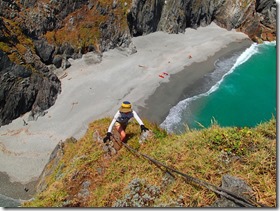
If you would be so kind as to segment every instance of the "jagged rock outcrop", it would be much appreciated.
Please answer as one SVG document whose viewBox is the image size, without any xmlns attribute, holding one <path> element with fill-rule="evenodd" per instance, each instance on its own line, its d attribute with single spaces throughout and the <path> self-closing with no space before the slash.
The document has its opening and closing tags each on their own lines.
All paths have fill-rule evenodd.
<svg viewBox="0 0 280 211">
<path fill-rule="evenodd" d="M 83 53 L 93 51 L 99 54 L 109 49 L 117 47 L 124 48 L 129 47 L 133 53 L 135 48 L 131 43 L 131 37 L 126 23 L 125 12 L 129 5 L 125 2 L 115 1 L 112 3 L 102 1 L 84 0 L 75 1 L 75 0 L 64 1 L 54 0 L 48 2 L 36 0 L 30 0 L 10 1 L 4 0 L 0 2 L 0 49 L 3 55 L 1 59 L 8 60 L 11 65 L 6 66 L 5 72 L 1 66 L 1 78 L 4 73 L 10 72 L 4 76 L 6 81 L 1 84 L 1 99 L 2 107 L 0 111 L 1 119 L 1 125 L 9 123 L 12 119 L 17 117 L 27 111 L 32 110 L 31 119 L 36 119 L 38 115 L 44 114 L 43 110 L 54 104 L 56 96 L 60 91 L 60 83 L 56 76 L 50 72 L 46 65 L 52 64 L 57 68 L 61 68 L 65 69 L 72 65 L 68 61 L 69 57 L 74 59 L 81 58 Z M 18 70 L 27 72 L 31 75 L 26 76 L 31 84 L 26 82 L 29 88 L 21 94 L 16 94 L 22 87 L 17 83 L 10 83 L 14 81 L 13 74 L 13 69 L 7 70 L 13 66 Z M 10 107 L 11 111 L 6 111 L 11 103 L 15 106 Z"/>
<path fill-rule="evenodd" d="M 56 30 L 62 27 L 62 22 L 67 15 L 71 13 L 80 8 L 89 2 L 88 0 L 78 0 L 80 1 L 72 0 L 66 1 L 52 0 L 48 2 L 35 0 L 29 1 L 31 0 L 21 0 L 19 6 L 21 8 L 22 8 L 16 19 L 20 21 L 21 26 L 21 27 L 29 36 L 34 37 L 39 37 L 44 34 L 48 31 Z M 21 21 L 22 17 L 25 21 Z"/>
<path fill-rule="evenodd" d="M 213 13 L 216 9 L 223 1 L 217 1 L 213 2 L 208 0 L 204 1 L 181 0 L 177 1 L 171 0 L 148 1 L 134 0 L 131 9 L 130 13 L 128 15 L 130 30 L 133 36 L 137 36 L 146 34 L 160 30 L 161 31 L 165 31 L 169 33 L 183 33 L 187 27 L 196 28 L 199 26 L 205 26 L 211 23 L 213 19 Z"/>
<path fill-rule="evenodd" d="M 270 41 L 275 40 L 276 36 L 276 1 L 266 0 L 259 1 L 249 1 L 248 3 L 240 1 L 233 5 L 230 1 L 226 1 L 223 6 L 218 12 L 215 18 L 216 23 L 222 27 L 229 29 L 229 30 L 234 28 L 239 30 L 243 32 L 249 36 L 253 41 L 260 42 L 263 40 L 267 40 Z"/>
<path fill-rule="evenodd" d="M 14 119 L 31 110 L 31 115 L 30 119 L 36 119 L 38 115 L 42 115 L 46 109 L 53 105 L 57 96 L 61 89 L 60 82 L 55 74 L 51 73 L 45 64 L 41 62 L 40 58 L 35 52 L 34 48 L 30 39 L 23 34 L 18 26 L 11 21 L 0 19 L 0 79 L 0 126 L 10 123 Z"/>
<path fill-rule="evenodd" d="M 147 34 L 159 30 L 165 31 L 169 33 L 175 33 L 184 32 L 187 27 L 195 28 L 208 25 L 213 21 L 222 27 L 229 29 L 227 30 L 237 29 L 249 35 L 250 38 L 255 41 L 264 40 L 275 40 L 276 34 L 276 2 L 270 0 L 246 1 L 215 0 L 217 1 L 207 0 L 189 0 L 185 1 L 181 0 L 177 1 L 171 0 L 161 0 L 157 1 L 153 0 L 133 0 L 132 6 L 128 16 L 130 30 L 133 36 L 137 36 Z"/>
<path fill-rule="evenodd" d="M 41 59 L 44 63 L 48 65 L 52 63 L 52 56 L 55 50 L 55 48 L 54 46 L 49 44 L 45 39 L 40 39 L 42 40 L 36 40 L 34 41 L 35 49 L 37 54 Z"/>
<path fill-rule="evenodd" d="M 71 0 L 67 2 L 59 1 L 42 2 L 40 1 L 33 1 L 34 3 L 27 4 L 28 1 L 23 2 L 27 5 L 29 11 L 23 10 L 19 13 L 24 18 L 24 22 L 20 22 L 21 27 L 28 36 L 38 39 L 35 43 L 36 50 L 42 61 L 47 64 L 54 64 L 58 69 L 63 63 L 67 65 L 67 59 L 72 58 L 74 59 L 81 58 L 82 54 L 92 51 L 102 52 L 117 47 L 129 47 L 132 40 L 127 27 L 121 25 L 120 17 L 116 16 L 114 9 L 123 7 L 120 2 L 114 1 L 112 5 L 104 4 L 97 1 L 82 0 L 78 1 Z M 97 16 L 92 20 L 98 22 L 97 23 L 86 21 L 90 15 L 90 19 Z M 93 38 L 97 33 L 98 40 L 88 37 L 91 32 Z M 76 36 L 71 39 L 63 39 L 63 37 L 67 37 Z M 53 32 L 53 35 L 45 35 L 48 32 Z M 55 35 L 57 31 L 61 31 L 59 35 Z M 105 20 L 101 21 L 98 21 L 99 18 Z M 48 36 L 49 41 L 44 38 Z M 83 34 L 85 30 L 88 34 Z M 53 39 L 51 44 L 49 39 Z M 93 41 L 88 42 L 89 38 Z M 94 28 L 97 28 L 96 33 Z M 18 17 L 14 19 L 21 19 Z"/>
<path fill-rule="evenodd" d="M 165 2 L 164 0 L 155 1 L 155 0 L 150 1 L 142 0 L 144 1 L 138 0 L 133 0 L 132 3 L 130 10 L 127 17 L 130 30 L 130 33 L 134 36 L 139 36 L 153 32 L 157 31 L 158 27 L 158 24 L 161 18 Z"/>
<path fill-rule="evenodd" d="M 276 1 L 264 0 L 257 0 L 256 3 L 256 10 L 260 17 L 261 28 L 263 31 L 263 33 L 261 35 L 263 40 L 271 40 L 275 39 L 276 34 L 275 29 L 276 31 L 276 23 L 277 25 L 276 19 L 277 13 L 276 9 L 277 5 L 276 6 Z"/>
<path fill-rule="evenodd" d="M 37 118 L 38 116 L 43 114 L 43 111 L 53 105 L 56 99 L 57 95 L 60 91 L 60 82 L 57 77 L 53 73 L 45 72 L 33 72 L 32 69 L 22 66 L 16 64 L 10 61 L 8 57 L 4 52 L 0 50 L 0 126 L 10 123 L 12 120 L 29 111 L 31 111 L 31 119 Z"/>
<path fill-rule="evenodd" d="M 17 17 L 20 10 L 20 8 L 16 2 L 16 1 L 5 0 L 1 0 L 0 3 L 0 16 L 4 17 L 8 19 L 12 19 L 16 17 L 16 15 Z"/>
</svg>

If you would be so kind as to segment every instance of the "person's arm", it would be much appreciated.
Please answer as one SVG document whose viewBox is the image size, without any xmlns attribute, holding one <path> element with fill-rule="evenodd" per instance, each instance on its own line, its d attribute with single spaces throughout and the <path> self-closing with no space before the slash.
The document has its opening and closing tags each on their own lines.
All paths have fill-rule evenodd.
<svg viewBox="0 0 280 211">
<path fill-rule="evenodd" d="M 138 115 L 135 111 L 133 111 L 133 115 L 135 119 L 136 119 L 140 126 L 141 130 L 142 133 L 143 131 L 146 132 L 148 130 L 150 130 L 144 126 L 144 124 Z"/>
<path fill-rule="evenodd" d="M 118 110 L 110 124 L 107 132 L 111 133 L 114 125 L 115 124 L 117 119 L 120 115 L 120 113 Z"/>
<path fill-rule="evenodd" d="M 136 112 L 133 110 L 133 116 L 139 124 L 140 125 L 144 125 L 144 124 Z"/>
<path fill-rule="evenodd" d="M 112 134 L 111 132 L 116 121 L 120 114 L 119 111 L 115 114 L 115 115 L 109 126 L 109 128 L 108 128 L 106 136 L 103 140 L 104 144 L 105 143 L 109 140 L 111 139 L 109 138 L 113 135 Z"/>
</svg>

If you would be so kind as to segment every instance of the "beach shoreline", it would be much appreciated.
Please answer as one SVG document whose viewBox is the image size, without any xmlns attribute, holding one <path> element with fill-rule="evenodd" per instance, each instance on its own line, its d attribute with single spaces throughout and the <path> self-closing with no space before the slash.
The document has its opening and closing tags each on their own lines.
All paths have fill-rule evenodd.
<svg viewBox="0 0 280 211">
<path fill-rule="evenodd" d="M 181 71 L 194 66 L 206 62 L 204 66 L 209 72 L 207 60 L 220 52 L 222 57 L 225 49 L 231 49 L 231 43 L 242 44 L 244 40 L 249 40 L 248 36 L 240 32 L 226 30 L 213 23 L 209 26 L 196 29 L 186 29 L 185 34 L 169 34 L 162 32 L 153 33 L 145 36 L 133 38 L 132 40 L 137 49 L 137 53 L 132 54 L 116 49 L 103 53 L 102 63 L 87 62 L 95 59 L 95 54 L 89 53 L 78 60 L 70 60 L 72 66 L 64 71 L 65 77 L 61 78 L 62 91 L 59 95 L 54 106 L 48 109 L 45 116 L 39 117 L 37 121 L 28 121 L 28 125 L 23 125 L 23 120 L 27 121 L 29 113 L 18 118 L 8 125 L 0 127 L 0 173 L 0 180 L 9 184 L 20 183 L 19 192 L 27 184 L 31 184 L 38 179 L 49 159 L 50 155 L 57 144 L 72 136 L 77 139 L 81 138 L 86 131 L 89 123 L 100 118 L 113 116 L 123 100 L 130 100 L 135 110 L 145 115 L 142 109 L 147 107 L 148 111 L 153 113 L 158 108 L 157 101 L 151 102 L 149 96 L 159 95 L 156 90 L 168 84 L 176 86 L 176 77 L 186 73 Z M 189 70 L 188 76 L 196 71 L 195 78 L 202 78 L 204 73 L 193 70 Z M 13 192 L 8 194 L 1 190 L 0 194 L 15 198 L 19 197 Z M 193 80 L 190 76 L 188 80 L 190 84 Z M 166 110 L 169 108 L 161 108 Z"/>
<path fill-rule="evenodd" d="M 140 115 L 150 121 L 159 125 L 164 121 L 168 114 L 171 108 L 176 105 L 182 100 L 201 94 L 200 89 L 201 84 L 203 84 L 203 76 L 212 72 L 215 68 L 215 62 L 222 57 L 229 57 L 233 54 L 237 52 L 242 52 L 249 47 L 250 47 L 253 42 L 250 40 L 244 40 L 241 42 L 235 42 L 231 43 L 227 46 L 219 51 L 215 53 L 215 55 L 211 56 L 206 60 L 198 63 L 194 63 L 188 66 L 185 66 L 182 71 L 171 75 L 169 81 L 165 83 L 161 83 L 159 87 L 155 91 L 145 102 L 145 106 L 140 106 L 138 110 Z"/>
</svg>

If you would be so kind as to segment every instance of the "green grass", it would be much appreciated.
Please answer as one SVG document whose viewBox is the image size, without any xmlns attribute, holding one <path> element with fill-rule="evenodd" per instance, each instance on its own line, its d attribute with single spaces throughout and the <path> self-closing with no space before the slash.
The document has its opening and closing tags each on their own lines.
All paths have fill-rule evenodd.
<svg viewBox="0 0 280 211">
<path fill-rule="evenodd" d="M 34 200 L 23 204 L 24 207 L 54 207 L 59 206 L 102 207 L 112 207 L 119 200 L 123 200 L 125 195 L 130 193 L 129 185 L 133 179 L 137 178 L 146 182 L 145 185 L 149 185 L 162 188 L 159 196 L 154 201 L 149 202 L 149 206 L 177 206 L 179 202 L 181 206 L 192 207 L 202 207 L 211 205 L 217 198 L 216 194 L 202 187 L 190 185 L 178 176 L 174 181 L 162 186 L 165 177 L 165 173 L 145 159 L 137 157 L 123 147 L 114 157 L 108 158 L 102 148 L 103 144 L 96 141 L 96 131 L 103 138 L 112 119 L 106 118 L 91 123 L 85 136 L 75 143 L 65 144 L 64 153 L 52 174 L 46 177 L 47 187 L 43 192 L 37 194 Z M 131 135 L 127 144 L 135 148 L 140 152 L 150 156 L 169 166 L 196 178 L 203 180 L 220 187 L 223 174 L 229 174 L 241 178 L 253 189 L 258 202 L 274 207 L 276 206 L 276 121 L 273 117 L 269 122 L 261 124 L 254 128 L 220 127 L 216 124 L 206 129 L 190 131 L 180 135 L 168 134 L 157 126 L 146 121 L 145 125 L 153 131 L 154 136 L 141 146 L 138 141 L 140 131 L 139 126 L 136 122 L 131 122 L 127 129 L 127 133 Z M 89 196 L 84 200 L 78 197 L 83 181 L 90 181 Z"/>
</svg>

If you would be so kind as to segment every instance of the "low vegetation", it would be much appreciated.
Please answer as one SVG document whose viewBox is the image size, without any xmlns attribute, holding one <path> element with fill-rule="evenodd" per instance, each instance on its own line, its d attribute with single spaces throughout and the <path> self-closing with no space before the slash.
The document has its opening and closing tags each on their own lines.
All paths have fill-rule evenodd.
<svg viewBox="0 0 280 211">
<path fill-rule="evenodd" d="M 91 123 L 85 136 L 77 141 L 66 141 L 63 148 L 63 155 L 56 164 L 50 164 L 46 168 L 53 168 L 52 174 L 44 177 L 45 187 L 43 192 L 37 194 L 33 200 L 24 203 L 23 207 L 201 207 L 210 206 L 219 198 L 216 194 L 202 187 L 190 185 L 181 178 L 172 179 L 164 172 L 148 161 L 134 155 L 123 146 L 116 155 L 110 156 L 103 150 L 102 138 L 105 134 L 111 119 L 106 118 Z M 243 179 L 253 190 L 256 201 L 271 207 L 276 207 L 276 121 L 274 117 L 268 122 L 261 124 L 254 128 L 221 127 L 216 124 L 207 129 L 188 131 L 182 135 L 168 134 L 157 126 L 145 121 L 145 125 L 155 134 L 141 146 L 138 141 L 140 132 L 139 125 L 135 122 L 130 123 L 127 129 L 129 136 L 127 144 L 142 153 L 154 158 L 167 165 L 191 176 L 208 182 L 219 187 L 223 175 L 228 174 Z"/>
<path fill-rule="evenodd" d="M 54 44 L 59 46 L 65 43 L 71 44 L 74 48 L 81 49 L 82 53 L 85 53 L 87 47 L 94 46 L 97 51 L 100 51 L 99 46 L 100 38 L 102 38 L 102 28 L 113 27 L 109 25 L 111 24 L 116 28 L 112 31 L 116 34 L 116 31 L 127 31 L 128 29 L 127 21 L 126 17 L 128 9 L 130 5 L 123 0 L 118 2 L 115 8 L 112 8 L 112 2 L 104 0 L 97 0 L 94 4 L 90 10 L 86 5 L 72 13 L 67 16 L 63 22 L 63 27 L 57 30 L 52 31 L 48 31 L 45 36 L 49 43 Z"/>
<path fill-rule="evenodd" d="M 24 54 L 29 51 L 35 53 L 35 51 L 32 40 L 25 35 L 22 31 L 18 24 L 19 23 L 14 22 L 14 21 L 3 18 L 2 17 L 3 24 L 1 32 L 2 34 L 2 40 L 0 40 L 0 50 L 1 50 L 6 53 L 11 61 L 17 63 L 15 64 L 20 64 L 25 63 Z"/>
</svg>

